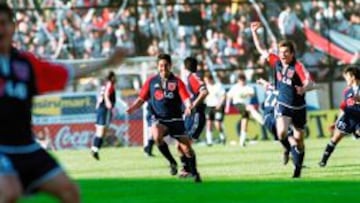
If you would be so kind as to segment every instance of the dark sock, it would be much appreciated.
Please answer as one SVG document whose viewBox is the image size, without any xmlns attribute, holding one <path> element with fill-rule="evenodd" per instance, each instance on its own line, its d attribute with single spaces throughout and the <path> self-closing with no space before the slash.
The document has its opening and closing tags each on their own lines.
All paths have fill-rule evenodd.
<svg viewBox="0 0 360 203">
<path fill-rule="evenodd" d="M 171 154 L 169 150 L 168 146 L 165 142 L 159 145 L 158 146 L 159 151 L 161 152 L 164 157 L 168 160 L 170 164 L 173 164 L 177 165 L 177 163 Z"/>
<path fill-rule="evenodd" d="M 297 167 L 301 168 L 302 166 L 302 164 L 304 156 L 304 151 L 303 149 L 299 149 L 297 145 L 291 147 L 291 153 L 295 167 Z"/>
<path fill-rule="evenodd" d="M 289 152 L 291 149 L 290 143 L 289 142 L 287 138 L 280 140 L 280 142 L 284 148 L 285 150 Z"/>
<path fill-rule="evenodd" d="M 180 158 L 183 168 L 186 172 L 191 172 L 190 169 L 188 161 L 189 161 L 186 157 L 185 155 L 182 155 Z"/>
<path fill-rule="evenodd" d="M 293 162 L 295 166 L 293 177 L 295 178 L 299 178 L 301 175 L 302 164 L 304 157 L 304 151 L 303 149 L 299 149 L 297 145 L 291 147 L 291 152 L 293 160 Z"/>
<path fill-rule="evenodd" d="M 192 156 L 192 157 L 186 159 L 188 159 L 189 167 L 191 174 L 195 175 L 198 174 L 196 160 L 196 156 L 194 152 L 193 151 Z"/>
<path fill-rule="evenodd" d="M 323 154 L 322 160 L 321 161 L 325 163 L 326 163 L 334 150 L 336 146 L 336 143 L 335 143 L 331 141 L 327 144 L 327 145 Z"/>
<path fill-rule="evenodd" d="M 100 149 L 103 143 L 103 138 L 102 138 L 95 136 L 94 140 L 93 141 L 93 146 L 98 147 L 96 148 Z"/>
<path fill-rule="evenodd" d="M 147 144 L 148 149 L 148 153 L 151 154 L 152 154 L 153 144 L 154 146 L 154 141 L 155 140 L 152 139 L 148 140 L 148 146 Z"/>
</svg>

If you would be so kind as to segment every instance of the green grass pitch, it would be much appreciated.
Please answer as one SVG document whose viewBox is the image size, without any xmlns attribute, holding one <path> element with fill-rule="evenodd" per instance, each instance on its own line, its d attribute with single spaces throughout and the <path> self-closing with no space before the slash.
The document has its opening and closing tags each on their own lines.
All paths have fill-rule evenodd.
<svg viewBox="0 0 360 203">
<path fill-rule="evenodd" d="M 211 147 L 196 145 L 195 149 L 198 156 L 199 169 L 204 183 L 196 184 L 190 179 L 185 180 L 170 176 L 167 164 L 155 148 L 156 158 L 145 157 L 140 147 L 125 148 L 106 148 L 101 151 L 101 161 L 94 161 L 88 150 L 70 151 L 60 151 L 54 153 L 64 167 L 80 186 L 81 190 L 82 201 L 86 203 L 96 202 L 115 203 L 119 202 L 132 203 L 138 202 L 151 203 L 165 202 L 170 203 L 197 202 L 211 203 L 230 202 L 300 202 L 359 202 L 360 176 L 360 141 L 356 141 L 349 137 L 342 141 L 331 158 L 326 168 L 320 168 L 317 164 L 328 139 L 318 139 L 312 138 L 306 140 L 306 152 L 302 179 L 295 180 L 290 177 L 293 169 L 291 162 L 286 166 L 281 165 L 281 148 L 279 144 L 273 141 L 261 141 L 254 144 L 250 144 L 245 148 L 229 145 L 225 146 L 215 145 Z M 24 199 L 20 202 L 26 203 L 57 202 L 45 194 Z M 171 150 L 176 154 L 172 145 Z"/>
</svg>

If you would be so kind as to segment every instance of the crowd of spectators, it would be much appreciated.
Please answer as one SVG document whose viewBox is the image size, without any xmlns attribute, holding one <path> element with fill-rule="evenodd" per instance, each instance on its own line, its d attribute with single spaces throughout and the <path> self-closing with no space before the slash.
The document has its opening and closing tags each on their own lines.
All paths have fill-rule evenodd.
<svg viewBox="0 0 360 203">
<path fill-rule="evenodd" d="M 325 79 L 331 72 L 330 65 L 339 65 L 337 60 L 316 49 L 307 42 L 302 30 L 303 26 L 309 26 L 326 37 L 328 29 L 335 30 L 360 41 L 360 0 L 333 0 L 326 1 L 320 0 L 296 1 L 278 1 L 272 0 L 262 1 L 258 0 L 256 4 L 259 8 L 260 16 L 253 4 L 241 2 L 218 0 L 187 0 L 167 1 L 167 6 L 156 0 L 141 0 L 137 1 L 127 0 L 117 1 L 101 0 L 7 0 L 16 10 L 17 30 L 14 41 L 16 47 L 34 52 L 42 57 L 54 59 L 85 59 L 107 57 L 112 49 L 119 46 L 129 49 L 129 56 L 155 56 L 159 53 L 168 51 L 181 58 L 191 55 L 196 55 L 200 58 L 205 58 L 202 68 L 215 70 L 222 81 L 226 83 L 234 81 L 239 73 L 245 73 L 248 80 L 254 80 L 259 76 L 265 77 L 270 73 L 264 68 L 265 62 L 256 53 L 251 39 L 250 22 L 261 19 L 261 15 L 269 23 L 273 36 L 264 29 L 260 30 L 263 34 L 263 43 L 274 50 L 275 40 L 290 39 L 295 41 L 299 51 L 297 55 L 310 70 L 316 79 Z M 201 25 L 186 25 L 192 22 L 179 22 L 180 13 L 187 15 L 196 15 L 203 20 Z"/>
</svg>

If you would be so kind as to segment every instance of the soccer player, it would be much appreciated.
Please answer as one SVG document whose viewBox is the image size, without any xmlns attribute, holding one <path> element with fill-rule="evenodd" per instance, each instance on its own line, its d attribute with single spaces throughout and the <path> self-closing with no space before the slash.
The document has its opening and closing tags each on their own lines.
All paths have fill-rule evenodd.
<svg viewBox="0 0 360 203">
<path fill-rule="evenodd" d="M 255 94 L 254 88 L 246 84 L 246 78 L 244 74 L 239 74 L 237 83 L 233 85 L 227 93 L 227 97 L 225 111 L 227 113 L 229 112 L 231 103 L 235 105 L 238 109 L 239 113 L 241 114 L 240 125 L 239 142 L 240 146 L 244 147 L 246 142 L 248 122 L 251 115 L 254 119 L 262 125 L 263 123 L 263 119 L 260 113 L 256 110 L 255 106 L 250 104 L 251 99 Z"/>
<path fill-rule="evenodd" d="M 226 137 L 223 126 L 224 114 L 226 96 L 226 92 L 221 83 L 216 83 L 211 73 L 206 73 L 204 76 L 204 80 L 206 87 L 208 91 L 208 95 L 205 99 L 206 109 L 205 108 L 206 124 L 206 142 L 208 146 L 212 146 L 213 142 L 212 136 L 213 126 L 219 131 L 220 140 L 222 144 L 226 145 Z"/>
<path fill-rule="evenodd" d="M 112 116 L 112 111 L 115 106 L 116 98 L 116 90 L 115 86 L 116 82 L 116 76 L 114 72 L 110 71 L 106 78 L 105 84 L 101 87 L 100 92 L 97 99 L 96 108 L 96 121 L 95 125 L 96 131 L 95 135 L 91 149 L 91 153 L 93 157 L 97 160 L 99 160 L 99 150 L 102 145 L 104 136 L 105 136 L 108 128 L 110 124 Z"/>
<path fill-rule="evenodd" d="M 257 31 L 260 26 L 260 22 L 251 22 L 251 29 L 254 43 L 259 53 L 264 57 L 266 57 L 271 67 L 275 69 L 276 73 L 276 90 L 279 92 L 277 100 L 277 104 L 275 109 L 277 136 L 278 138 L 285 148 L 285 144 L 284 144 L 289 126 L 292 124 L 293 136 L 291 146 L 291 152 L 295 167 L 294 170 L 293 177 L 297 178 L 301 176 L 302 162 L 303 164 L 305 146 L 304 145 L 304 130 L 306 122 L 306 111 L 305 92 L 312 87 L 313 83 L 309 73 L 303 65 L 295 57 L 295 45 L 290 41 L 281 41 L 278 45 L 279 55 L 271 54 L 265 49 L 261 47 L 259 38 L 257 34 Z"/>
<path fill-rule="evenodd" d="M 60 166 L 35 140 L 32 131 L 31 120 L 32 100 L 35 95 L 42 94 L 53 91 L 63 90 L 68 82 L 74 77 L 78 77 L 103 68 L 109 65 L 115 65 L 121 62 L 125 54 L 124 50 L 118 50 L 113 53 L 115 54 L 102 64 L 91 66 L 85 69 L 75 70 L 64 65 L 50 63 L 43 60 L 40 60 L 30 53 L 18 50 L 12 47 L 12 39 L 15 29 L 14 15 L 10 7 L 4 3 L 0 3 L 0 107 L 1 111 L 0 118 L 0 202 L 17 202 L 22 195 L 32 193 L 38 191 L 44 192 L 55 197 L 61 202 L 80 202 L 80 195 L 77 187 Z"/>
<path fill-rule="evenodd" d="M 188 57 L 184 60 L 185 74 L 186 78 L 186 82 L 188 89 L 191 94 L 191 100 L 193 105 L 192 108 L 192 114 L 185 117 L 185 127 L 187 135 L 192 139 L 197 140 L 201 134 L 204 128 L 206 120 L 205 115 L 205 105 L 203 102 L 208 94 L 205 84 L 200 78 L 197 74 L 198 63 L 196 59 L 192 57 Z M 182 163 L 183 167 L 180 174 L 180 177 L 187 177 L 190 172 L 189 164 L 185 155 L 181 150 L 182 149 L 178 147 L 180 154 L 181 154 L 180 159 Z"/>
<path fill-rule="evenodd" d="M 176 167 L 176 163 L 173 159 L 168 148 L 168 147 L 164 141 L 164 136 L 169 135 L 177 140 L 190 165 L 190 170 L 195 182 L 201 182 L 201 179 L 196 167 L 196 160 L 195 153 L 191 146 L 191 140 L 185 133 L 184 121 L 182 117 L 183 113 L 183 104 L 185 107 L 184 113 L 186 116 L 191 114 L 192 109 L 192 105 L 189 94 L 183 81 L 174 75 L 171 71 L 171 57 L 167 54 L 160 54 L 157 61 L 158 73 L 147 80 L 142 88 L 138 98 L 130 106 L 126 111 L 131 114 L 143 105 L 146 100 L 153 110 L 151 132 L 160 151 L 170 162 L 170 167 Z"/>
<path fill-rule="evenodd" d="M 343 91 L 344 99 L 340 105 L 340 110 L 338 118 L 335 125 L 334 133 L 330 141 L 327 145 L 325 149 L 321 160 L 318 164 L 322 167 L 325 167 L 330 157 L 336 146 L 346 134 L 350 134 L 353 133 L 356 137 L 360 130 L 360 70 L 355 67 L 347 67 L 343 72 L 343 76 L 346 82 L 347 86 Z"/>
</svg>

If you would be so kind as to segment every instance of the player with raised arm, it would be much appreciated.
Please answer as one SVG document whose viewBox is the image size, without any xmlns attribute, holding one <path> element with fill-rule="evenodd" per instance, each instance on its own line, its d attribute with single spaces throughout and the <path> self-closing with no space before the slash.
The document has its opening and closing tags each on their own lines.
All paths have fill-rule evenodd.
<svg viewBox="0 0 360 203">
<path fill-rule="evenodd" d="M 251 29 L 255 46 L 259 53 L 264 57 L 266 57 L 271 67 L 275 69 L 276 75 L 276 90 L 279 92 L 275 109 L 276 122 L 277 136 L 285 149 L 285 141 L 289 126 L 292 124 L 293 135 L 291 138 L 291 152 L 293 160 L 295 166 L 294 170 L 293 177 L 297 178 L 301 176 L 301 172 L 305 149 L 304 142 L 304 130 L 306 122 L 306 111 L 305 92 L 313 86 L 313 82 L 308 71 L 306 69 L 301 62 L 298 61 L 295 57 L 295 45 L 290 41 L 281 41 L 278 45 L 279 55 L 277 55 L 270 53 L 260 45 L 260 41 L 257 32 L 260 26 L 260 22 L 251 22 Z"/>
<path fill-rule="evenodd" d="M 6 4 L 0 2 L 0 90 L 0 107 L 1 111 L 0 118 L 0 202 L 17 202 L 22 195 L 39 191 L 47 193 L 57 198 L 60 202 L 73 203 L 80 202 L 80 196 L 78 188 L 75 184 L 66 174 L 57 161 L 48 154 L 35 140 L 32 130 L 31 120 L 32 104 L 32 100 L 34 96 L 50 92 L 63 90 L 69 82 L 73 79 L 103 68 L 110 65 L 117 65 L 123 60 L 125 53 L 124 49 L 115 51 L 114 55 L 101 64 L 91 66 L 85 69 L 74 69 L 68 66 L 48 62 L 37 58 L 32 54 L 28 52 L 18 50 L 11 46 L 12 40 L 15 30 L 14 16 L 11 8 Z"/>
<path fill-rule="evenodd" d="M 164 141 L 164 137 L 168 135 L 176 139 L 179 143 L 181 150 L 185 155 L 188 160 L 190 170 L 195 182 L 201 182 L 200 175 L 197 170 L 195 153 L 191 146 L 191 140 L 185 133 L 185 127 L 183 117 L 183 111 L 186 116 L 191 114 L 192 109 L 192 105 L 189 94 L 183 81 L 171 72 L 171 57 L 167 54 L 160 54 L 158 57 L 157 65 L 159 73 L 151 77 L 147 80 L 142 88 L 138 98 L 130 106 L 127 111 L 130 115 L 147 101 L 153 111 L 152 120 L 151 132 L 160 151 L 170 163 L 170 167 L 176 167 L 176 163 L 174 159 L 170 160 L 171 155 L 167 145 Z M 185 110 L 183 110 L 183 105 L 185 106 Z"/>
</svg>

